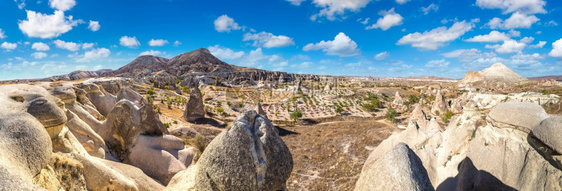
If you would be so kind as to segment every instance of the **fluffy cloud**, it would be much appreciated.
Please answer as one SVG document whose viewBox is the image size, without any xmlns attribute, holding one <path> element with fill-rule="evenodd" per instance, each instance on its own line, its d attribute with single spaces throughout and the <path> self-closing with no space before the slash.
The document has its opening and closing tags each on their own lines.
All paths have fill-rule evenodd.
<svg viewBox="0 0 562 191">
<path fill-rule="evenodd" d="M 380 53 L 374 56 L 375 60 L 380 61 L 382 61 L 390 57 L 390 53 L 389 53 L 386 51 Z"/>
<path fill-rule="evenodd" d="M 42 52 L 35 52 L 30 55 L 36 59 L 40 59 L 44 58 L 48 56 L 46 53 Z"/>
<path fill-rule="evenodd" d="M 21 9 L 25 8 L 26 5 L 25 0 L 14 0 L 14 1 L 17 5 L 19 9 Z"/>
<path fill-rule="evenodd" d="M 218 45 L 214 45 L 216 46 L 212 46 L 208 47 L 208 50 L 215 56 L 220 59 L 227 59 L 231 60 L 238 59 L 245 55 L 246 54 L 242 51 L 240 51 L 236 52 L 228 48 L 221 47 Z"/>
<path fill-rule="evenodd" d="M 160 51 L 150 50 L 149 51 L 145 51 L 140 53 L 139 56 L 147 55 L 158 56 L 164 54 Z"/>
<path fill-rule="evenodd" d="M 309 43 L 303 47 L 303 51 L 322 50 L 325 54 L 330 55 L 336 55 L 342 57 L 347 57 L 354 56 L 359 54 L 359 50 L 355 41 L 354 41 L 342 32 L 335 36 L 334 40 L 330 41 L 321 41 L 317 43 Z"/>
<path fill-rule="evenodd" d="M 73 21 L 72 16 L 65 17 L 64 12 L 62 11 L 55 11 L 53 15 L 49 15 L 35 12 L 34 11 L 26 10 L 27 14 L 27 20 L 21 21 L 18 22 L 19 29 L 25 34 L 30 37 L 47 38 L 52 38 L 57 37 L 69 31 L 78 24 L 78 21 Z"/>
<path fill-rule="evenodd" d="M 86 53 L 75 61 L 80 62 L 89 62 L 103 58 L 105 58 L 109 57 L 110 53 L 110 50 L 106 48 L 98 48 L 90 51 L 84 52 Z"/>
<path fill-rule="evenodd" d="M 545 45 L 546 45 L 547 42 L 545 41 L 538 41 L 540 42 L 535 45 L 531 45 L 528 47 L 533 48 L 541 48 Z"/>
<path fill-rule="evenodd" d="M 552 46 L 554 48 L 550 51 L 548 55 L 552 57 L 562 58 L 562 38 L 552 43 Z"/>
<path fill-rule="evenodd" d="M 99 21 L 94 21 L 90 20 L 89 23 L 88 29 L 89 29 L 94 32 L 100 30 L 101 26 L 99 25 Z"/>
<path fill-rule="evenodd" d="M 402 24 L 403 17 L 399 14 L 394 12 L 394 8 L 393 8 L 388 11 L 382 11 L 378 14 L 384 17 L 378 19 L 376 23 L 370 26 L 366 27 L 366 29 L 374 29 L 379 28 L 384 31 L 385 31 L 394 26 L 397 26 Z"/>
<path fill-rule="evenodd" d="M 509 18 L 504 21 L 501 19 L 496 17 L 490 20 L 487 24 L 490 28 L 494 29 L 498 28 L 505 29 L 528 28 L 530 28 L 532 25 L 540 20 L 536 16 L 532 15 L 526 15 L 519 12 L 514 12 Z"/>
<path fill-rule="evenodd" d="M 57 48 L 65 49 L 71 51 L 78 51 L 80 49 L 81 45 L 77 43 L 71 42 L 67 42 L 60 40 L 56 39 L 58 40 L 53 41 L 53 42 Z"/>
<path fill-rule="evenodd" d="M 484 35 L 479 35 L 466 40 L 464 41 L 471 42 L 495 42 L 509 40 L 510 38 L 507 34 L 500 32 L 496 31 L 492 31 L 488 34 Z"/>
<path fill-rule="evenodd" d="M 163 45 L 168 44 L 168 41 L 163 39 L 152 39 L 148 42 L 149 46 L 165 46 Z"/>
<path fill-rule="evenodd" d="M 137 37 L 122 36 L 119 41 L 120 41 L 120 45 L 123 46 L 131 48 L 135 48 L 139 46 L 140 46 L 140 42 L 135 38 Z"/>
<path fill-rule="evenodd" d="M 50 47 L 46 44 L 41 42 L 37 42 L 32 44 L 32 49 L 36 50 L 37 51 L 46 51 L 50 50 Z"/>
<path fill-rule="evenodd" d="M 426 63 L 425 67 L 436 68 L 445 68 L 449 66 L 450 62 L 449 62 L 444 59 L 440 59 L 442 60 L 432 60 Z"/>
<path fill-rule="evenodd" d="M 350 11 L 357 12 L 362 8 L 363 8 L 372 0 L 348 0 L 344 1 L 340 0 L 313 0 L 313 4 L 317 6 L 322 8 L 319 13 L 316 14 L 311 17 L 312 20 L 316 20 L 319 17 L 325 17 L 331 21 L 335 20 L 337 15 L 343 16 L 346 11 Z"/>
<path fill-rule="evenodd" d="M 1 45 L 1 47 L 9 51 L 12 50 L 13 50 L 17 48 L 17 44 L 15 43 L 3 42 Z"/>
<path fill-rule="evenodd" d="M 175 42 L 174 40 L 173 46 L 177 47 L 178 46 L 182 44 L 180 41 L 176 40 Z"/>
<path fill-rule="evenodd" d="M 476 69 L 480 69 L 483 67 L 487 67 L 491 65 L 492 64 L 499 62 L 503 62 L 506 60 L 504 59 L 499 57 L 494 53 L 493 52 L 483 53 L 479 50 L 477 49 L 461 49 L 453 51 L 442 54 L 444 57 L 451 58 L 458 58 L 465 68 Z"/>
<path fill-rule="evenodd" d="M 547 3 L 543 0 L 477 0 L 476 5 L 483 9 L 501 9 L 503 12 L 503 14 L 506 14 L 514 12 L 520 12 L 526 14 L 546 13 L 544 7 Z"/>
<path fill-rule="evenodd" d="M 84 43 L 80 46 L 82 46 L 82 49 L 88 49 L 93 48 L 95 44 L 93 43 Z"/>
<path fill-rule="evenodd" d="M 422 33 L 417 32 L 408 34 L 400 39 L 396 44 L 399 45 L 411 44 L 411 46 L 421 49 L 431 50 L 435 50 L 446 45 L 448 43 L 455 40 L 466 33 L 466 32 L 471 30 L 475 25 L 471 22 L 462 21 L 460 22 L 455 22 L 450 28 L 444 27 L 446 26 L 435 28 L 430 31 L 426 31 Z"/>
<path fill-rule="evenodd" d="M 423 15 L 427 15 L 432 11 L 433 11 L 437 12 L 439 8 L 439 6 L 433 3 L 429 5 L 427 6 L 429 7 L 421 7 L 421 11 L 425 14 Z"/>
<path fill-rule="evenodd" d="M 400 4 L 404 4 L 408 2 L 409 1 L 411 0 L 395 0 L 396 2 L 396 3 Z"/>
<path fill-rule="evenodd" d="M 240 65 L 244 66 L 255 67 L 259 65 L 260 61 L 265 60 L 269 58 L 269 56 L 263 54 L 262 49 L 260 48 L 255 49 L 257 50 L 251 50 L 249 54 L 243 58 L 240 62 Z"/>
<path fill-rule="evenodd" d="M 522 42 L 518 42 L 515 40 L 510 39 L 503 42 L 503 44 L 499 45 L 500 44 L 492 45 L 487 45 L 484 47 L 491 49 L 495 49 L 496 52 L 502 54 L 512 53 L 516 52 L 520 52 L 525 48 L 526 44 L 527 43 Z"/>
<path fill-rule="evenodd" d="M 0 27 L 0 39 L 3 39 L 7 37 L 5 34 L 5 33 Z"/>
<path fill-rule="evenodd" d="M 229 32 L 232 30 L 239 30 L 243 28 L 237 24 L 234 20 L 226 15 L 223 15 L 219 17 L 214 21 L 215 29 L 216 31 L 221 32 Z"/>
<path fill-rule="evenodd" d="M 306 0 L 286 0 L 289 2 L 294 5 L 299 6 L 300 6 L 300 4 L 304 1 Z"/>
<path fill-rule="evenodd" d="M 510 64 L 515 66 L 519 69 L 526 68 L 533 69 L 542 65 L 541 60 L 545 59 L 545 57 L 537 53 L 532 53 L 534 54 L 517 54 L 510 57 L 510 61 L 509 62 Z"/>
<path fill-rule="evenodd" d="M 65 11 L 69 10 L 75 6 L 76 4 L 75 0 L 49 0 L 49 4 L 51 8 L 62 11 Z"/>
<path fill-rule="evenodd" d="M 290 46 L 295 44 L 292 38 L 288 37 L 289 36 L 279 35 L 277 36 L 267 32 L 262 32 L 258 33 L 248 33 L 244 34 L 243 41 L 254 41 L 253 46 L 261 46 L 265 48 L 270 48 L 281 47 Z"/>
</svg>

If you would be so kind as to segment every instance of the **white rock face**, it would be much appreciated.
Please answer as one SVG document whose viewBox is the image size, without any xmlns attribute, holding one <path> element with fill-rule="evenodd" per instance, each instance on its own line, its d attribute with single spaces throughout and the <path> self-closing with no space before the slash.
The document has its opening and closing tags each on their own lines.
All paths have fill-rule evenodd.
<svg viewBox="0 0 562 191">
<path fill-rule="evenodd" d="M 446 130 L 442 131 L 421 129 L 415 124 L 409 125 L 407 129 L 399 134 L 393 135 L 379 145 L 370 155 L 367 161 L 375 161 L 379 159 L 392 149 L 392 146 L 402 142 L 406 143 L 416 154 L 421 160 L 428 173 L 429 179 L 436 190 L 547 190 L 562 190 L 562 171 L 551 164 L 551 160 L 543 157 L 529 142 L 529 133 L 512 128 L 497 127 L 480 116 L 482 111 L 475 113 L 471 107 L 467 107 L 460 116 L 454 116 Z M 519 117 L 520 125 L 524 125 L 542 111 L 520 110 L 519 114 L 509 113 Z M 467 106 L 476 104 L 470 101 Z"/>
<path fill-rule="evenodd" d="M 428 177 L 427 172 L 424 168 L 420 159 L 405 143 L 399 143 L 383 157 L 375 161 L 367 161 L 363 168 L 355 188 L 356 191 L 381 190 L 401 190 L 424 191 L 429 191 L 434 190 Z"/>
</svg>

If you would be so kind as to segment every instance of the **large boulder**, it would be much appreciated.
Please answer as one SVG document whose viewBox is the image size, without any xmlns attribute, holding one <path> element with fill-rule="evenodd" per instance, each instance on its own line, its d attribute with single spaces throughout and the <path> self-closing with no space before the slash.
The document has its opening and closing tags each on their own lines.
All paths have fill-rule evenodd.
<svg viewBox="0 0 562 191">
<path fill-rule="evenodd" d="M 8 90 L 15 87 L 4 87 L 0 86 L 0 104 L 3 108 L 0 111 L 0 162 L 0 186 L 0 190 L 35 190 L 37 189 L 32 182 L 33 177 L 40 173 L 41 169 L 47 165 L 52 155 L 52 148 L 51 139 L 44 126 L 34 117 L 26 112 L 26 103 L 19 102 L 24 100 L 16 94 L 10 95 Z"/>
<path fill-rule="evenodd" d="M 404 143 L 399 143 L 383 157 L 375 161 L 367 161 L 364 166 L 356 185 L 355 190 L 408 190 L 427 191 L 434 190 L 427 173 L 419 157 Z"/>
<path fill-rule="evenodd" d="M 512 128 L 520 130 L 524 132 L 529 133 L 531 129 L 539 124 L 544 119 L 548 118 L 548 115 L 540 105 L 534 103 L 522 102 L 507 102 L 498 105 L 491 110 L 488 115 L 487 120 L 491 123 L 496 127 L 508 128 Z"/>
<path fill-rule="evenodd" d="M 552 116 L 546 119 L 545 119 L 532 129 L 532 134 L 538 138 L 542 142 L 557 152 L 562 154 L 562 116 Z"/>
<path fill-rule="evenodd" d="M 166 185 L 175 174 L 185 169 L 191 164 L 191 160 L 185 161 L 185 158 L 194 158 L 183 156 L 187 153 L 181 151 L 186 150 L 183 142 L 178 138 L 170 135 L 158 136 L 149 136 L 141 135 L 136 138 L 136 142 L 133 146 L 130 151 L 131 152 L 128 159 L 129 163 L 143 170 L 148 175 L 156 179 Z M 180 161 L 181 157 L 184 161 Z"/>
<path fill-rule="evenodd" d="M 205 114 L 205 112 L 203 102 L 203 98 L 200 90 L 197 85 L 191 90 L 190 97 L 187 103 L 186 108 L 182 117 L 187 121 L 189 122 L 193 122 L 197 120 L 198 119 L 204 118 Z"/>
<path fill-rule="evenodd" d="M 97 131 L 104 140 L 108 143 L 108 147 L 112 148 L 116 153 L 118 158 L 122 161 L 126 160 L 129 153 L 129 150 L 139 135 L 161 135 L 168 132 L 154 111 L 151 105 L 143 105 L 140 107 L 128 100 L 125 99 L 118 102 L 108 115 L 107 119 L 103 123 L 102 127 Z"/>
<path fill-rule="evenodd" d="M 210 189 L 217 190 L 278 190 L 283 188 L 292 170 L 293 164 L 292 156 L 288 148 L 279 136 L 277 131 L 270 121 L 251 110 L 244 113 L 237 117 L 229 129 L 218 135 L 207 147 L 197 163 L 198 167 L 195 179 L 195 185 L 198 190 L 206 190 Z"/>
</svg>

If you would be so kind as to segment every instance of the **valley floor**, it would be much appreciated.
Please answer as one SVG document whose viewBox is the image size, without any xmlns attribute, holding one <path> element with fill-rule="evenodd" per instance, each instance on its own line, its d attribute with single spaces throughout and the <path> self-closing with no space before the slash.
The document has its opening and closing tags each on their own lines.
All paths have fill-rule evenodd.
<svg viewBox="0 0 562 191">
<path fill-rule="evenodd" d="M 293 157 L 294 163 L 293 170 L 290 177 L 287 182 L 288 190 L 353 190 L 362 168 L 364 162 L 374 148 L 384 140 L 389 137 L 396 128 L 371 120 L 368 121 L 348 121 L 324 123 L 310 126 L 280 127 L 280 134 L 283 140 L 289 148 Z"/>
</svg>

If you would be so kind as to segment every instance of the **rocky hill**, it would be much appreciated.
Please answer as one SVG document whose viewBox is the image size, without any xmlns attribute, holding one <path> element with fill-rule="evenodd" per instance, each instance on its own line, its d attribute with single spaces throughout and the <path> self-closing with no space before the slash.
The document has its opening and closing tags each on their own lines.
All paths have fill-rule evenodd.
<svg viewBox="0 0 562 191">
<path fill-rule="evenodd" d="M 461 83 L 465 84 L 481 82 L 492 83 L 499 83 L 516 84 L 527 80 L 527 79 L 514 72 L 502 63 L 498 62 L 489 67 L 482 70 L 478 72 L 471 71 L 466 73 Z"/>
</svg>

